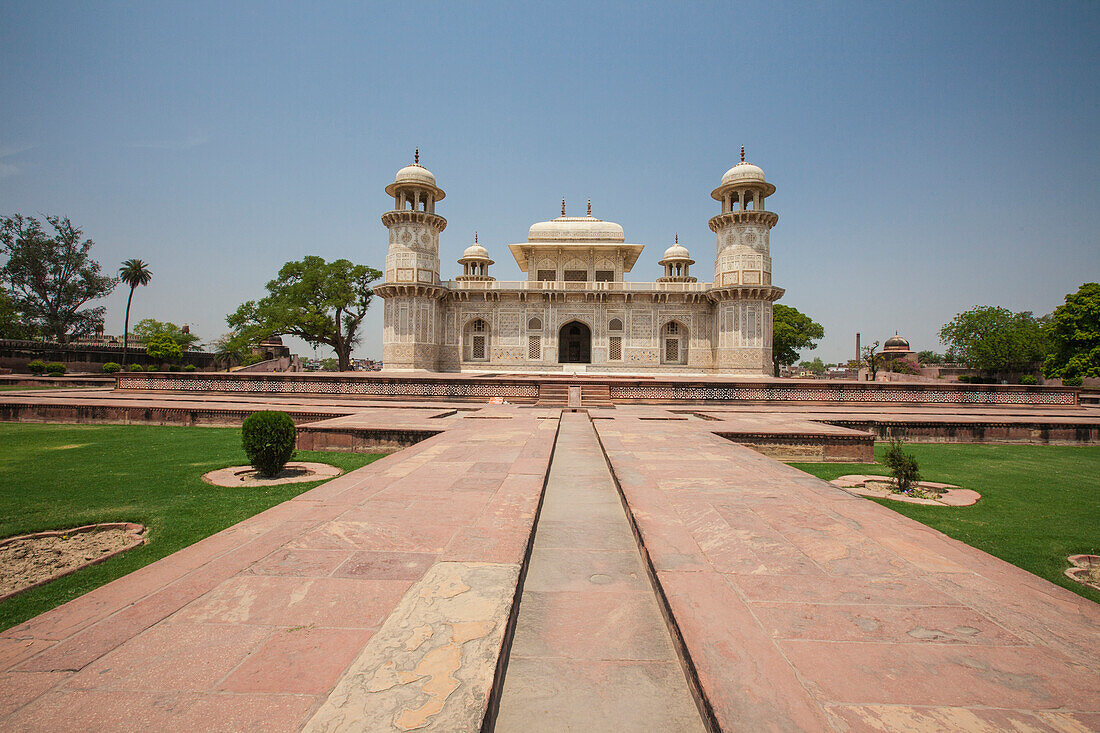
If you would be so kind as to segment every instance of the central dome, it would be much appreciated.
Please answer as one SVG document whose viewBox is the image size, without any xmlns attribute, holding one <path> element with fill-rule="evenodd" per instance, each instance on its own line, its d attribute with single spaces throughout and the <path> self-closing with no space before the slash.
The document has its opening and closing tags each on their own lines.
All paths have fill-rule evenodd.
<svg viewBox="0 0 1100 733">
<path fill-rule="evenodd" d="M 619 224 L 601 220 L 591 216 L 577 217 L 563 216 L 553 220 L 535 223 L 529 228 L 528 242 L 594 242 L 625 243 L 625 238 L 623 229 Z"/>
</svg>

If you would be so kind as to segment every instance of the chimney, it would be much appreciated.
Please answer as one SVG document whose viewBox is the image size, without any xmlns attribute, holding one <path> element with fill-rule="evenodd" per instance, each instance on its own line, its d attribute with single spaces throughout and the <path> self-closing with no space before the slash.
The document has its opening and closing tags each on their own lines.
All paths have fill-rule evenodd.
<svg viewBox="0 0 1100 733">
<path fill-rule="evenodd" d="M 857 331 L 855 341 L 855 359 L 858 365 L 861 358 L 861 352 L 860 333 Z"/>
</svg>

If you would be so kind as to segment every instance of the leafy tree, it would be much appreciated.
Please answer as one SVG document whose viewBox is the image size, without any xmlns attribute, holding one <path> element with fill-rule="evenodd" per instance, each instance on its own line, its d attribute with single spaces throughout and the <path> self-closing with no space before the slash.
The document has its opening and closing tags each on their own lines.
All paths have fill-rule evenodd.
<svg viewBox="0 0 1100 733">
<path fill-rule="evenodd" d="M 826 370 L 827 366 L 820 357 L 816 357 L 811 361 L 803 361 L 799 363 L 800 367 L 818 375 L 824 374 Z"/>
<path fill-rule="evenodd" d="M 221 366 L 228 372 L 234 363 L 242 363 L 249 350 L 250 346 L 242 339 L 234 333 L 225 333 L 211 344 L 214 355 L 214 363 Z"/>
<path fill-rule="evenodd" d="M 1064 305 L 1058 306 L 1051 315 L 1046 331 L 1052 349 L 1042 366 L 1045 377 L 1100 377 L 1100 283 L 1090 282 L 1082 285 L 1077 292 L 1066 296 Z"/>
<path fill-rule="evenodd" d="M 136 324 L 133 332 L 136 337 L 146 341 L 159 333 L 167 334 L 184 350 L 188 350 L 192 346 L 200 341 L 198 336 L 189 332 L 184 332 L 181 327 L 171 322 L 163 322 L 150 318 L 142 320 Z"/>
<path fill-rule="evenodd" d="M 340 370 L 338 359 L 332 358 L 326 358 L 321 360 L 321 370 L 326 371 L 335 372 Z"/>
<path fill-rule="evenodd" d="M 945 359 L 944 355 L 938 353 L 930 350 L 926 350 L 918 352 L 918 361 L 922 364 L 940 364 L 944 363 Z"/>
<path fill-rule="evenodd" d="M 774 372 L 777 377 L 781 366 L 789 366 L 795 363 L 802 349 L 814 350 L 817 345 L 813 340 L 823 338 L 824 330 L 822 326 L 795 308 L 777 303 L 773 307 L 773 344 L 772 349 Z"/>
<path fill-rule="evenodd" d="M 146 341 L 146 352 L 148 356 L 159 362 L 175 363 L 182 358 L 182 350 L 172 337 L 165 333 L 158 333 Z"/>
<path fill-rule="evenodd" d="M 82 231 L 72 225 L 68 218 L 46 216 L 46 221 L 54 230 L 53 236 L 48 235 L 39 221 L 18 215 L 0 219 L 0 251 L 8 257 L 0 275 L 7 283 L 17 311 L 22 313 L 27 324 L 62 342 L 70 335 L 92 334 L 103 322 L 105 307 L 99 306 L 81 310 L 88 301 L 104 297 L 111 292 L 117 283 L 117 279 L 100 274 L 100 265 L 89 257 L 89 252 L 94 243 L 90 238 L 81 241 Z"/>
<path fill-rule="evenodd" d="M 126 364 L 128 355 L 129 317 L 134 290 L 139 286 L 145 286 L 150 282 L 152 274 L 145 262 L 139 259 L 129 259 L 123 262 L 119 270 L 120 280 L 129 286 L 130 290 L 127 302 L 124 325 L 124 349 L 122 365 Z"/>
<path fill-rule="evenodd" d="M 1042 322 L 1030 312 L 1013 313 L 1004 307 L 980 306 L 959 314 L 940 329 L 940 338 L 969 367 L 987 372 L 1012 371 L 1024 371 L 1046 356 L 1047 346 Z"/>
<path fill-rule="evenodd" d="M 327 263 L 319 256 L 307 256 L 300 261 L 287 262 L 281 269 L 276 279 L 267 283 L 268 295 L 260 300 L 246 302 L 227 318 L 228 324 L 254 344 L 273 335 L 294 335 L 302 338 L 312 345 L 325 344 L 335 351 L 341 372 L 349 370 L 351 350 L 359 340 L 358 329 L 367 312 L 373 293 L 369 285 L 383 275 L 380 271 L 342 259 Z"/>
<path fill-rule="evenodd" d="M 870 381 L 876 381 L 877 373 L 881 361 L 882 353 L 876 353 L 880 342 L 876 340 L 869 346 L 861 348 L 861 356 L 863 361 L 870 370 Z"/>
<path fill-rule="evenodd" d="M 4 289 L 0 289 L 0 338 L 17 339 L 27 339 L 34 337 L 34 329 L 26 323 L 10 294 Z"/>
</svg>

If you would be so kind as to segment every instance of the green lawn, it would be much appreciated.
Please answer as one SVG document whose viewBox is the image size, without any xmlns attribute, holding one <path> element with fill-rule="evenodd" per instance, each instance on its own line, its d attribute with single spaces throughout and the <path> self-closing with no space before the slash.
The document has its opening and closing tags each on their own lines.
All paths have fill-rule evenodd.
<svg viewBox="0 0 1100 733">
<path fill-rule="evenodd" d="M 979 491 L 983 498 L 972 507 L 954 508 L 925 506 L 875 499 L 885 506 L 1100 603 L 1100 593 L 1065 578 L 1066 556 L 1079 553 L 1100 554 L 1100 447 L 944 444 L 910 444 L 905 447 L 918 459 L 923 479 L 954 484 Z M 875 464 L 790 464 L 827 481 L 846 474 L 889 474 L 881 463 L 885 444 L 875 444 Z"/>
<path fill-rule="evenodd" d="M 107 521 L 134 521 L 148 526 L 146 545 L 0 603 L 0 631 L 169 554 L 318 485 L 319 481 L 243 490 L 215 487 L 201 481 L 201 475 L 213 469 L 247 463 L 241 446 L 240 429 L 232 428 L 95 425 L 0 424 L 0 537 Z M 358 468 L 382 456 L 331 452 L 299 452 L 295 459 L 329 463 L 347 470 Z"/>
</svg>

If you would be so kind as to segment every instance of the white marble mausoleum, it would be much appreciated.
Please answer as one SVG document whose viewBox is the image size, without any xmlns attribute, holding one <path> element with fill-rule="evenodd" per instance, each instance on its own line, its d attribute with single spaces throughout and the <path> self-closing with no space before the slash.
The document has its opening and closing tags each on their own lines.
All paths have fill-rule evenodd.
<svg viewBox="0 0 1100 733">
<path fill-rule="evenodd" d="M 476 239 L 459 260 L 464 273 L 451 281 L 440 278 L 439 237 L 448 222 L 435 210 L 446 194 L 419 160 L 401 169 L 385 191 L 394 198 L 394 208 L 381 216 L 390 236 L 383 283 L 373 289 L 384 301 L 383 359 L 386 370 L 556 372 L 578 370 L 607 373 L 710 373 L 771 376 L 772 305 L 785 291 L 773 285 L 769 236 L 779 217 L 766 209 L 766 199 L 776 190 L 758 166 L 745 162 L 743 148 L 740 162 L 728 170 L 711 194 L 721 209 L 708 223 L 716 238 L 713 280 L 701 281 L 695 276 L 690 252 L 677 241 L 663 253 L 661 275 L 650 282 L 626 281 L 644 246 L 626 242 L 622 226 L 591 216 L 566 216 L 564 200 L 561 217 L 531 225 L 526 241 L 507 245 L 527 280 L 498 282 L 490 273 L 491 255 Z"/>
</svg>

